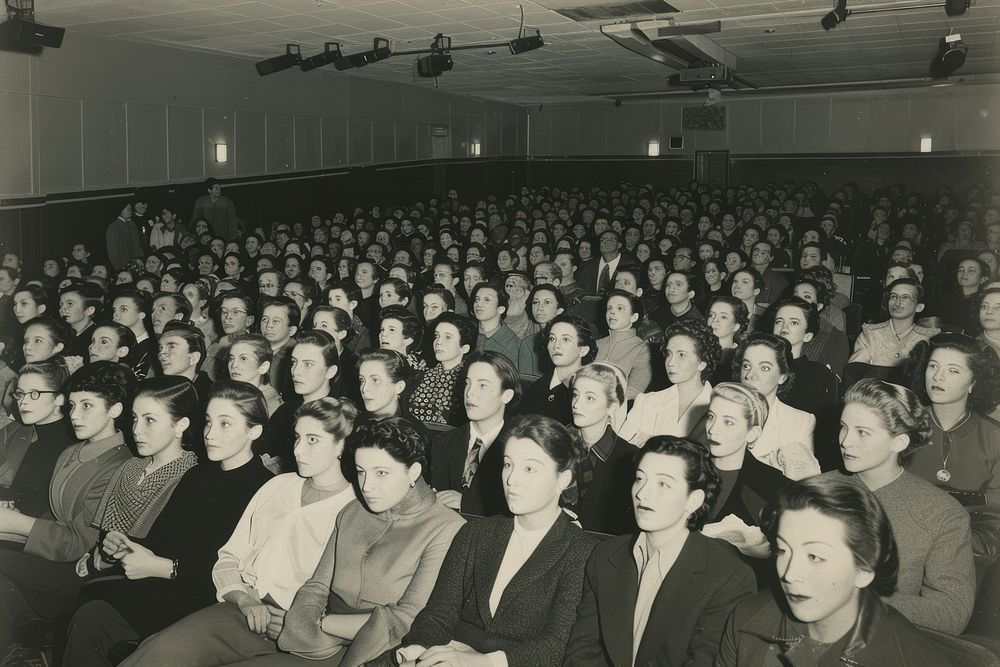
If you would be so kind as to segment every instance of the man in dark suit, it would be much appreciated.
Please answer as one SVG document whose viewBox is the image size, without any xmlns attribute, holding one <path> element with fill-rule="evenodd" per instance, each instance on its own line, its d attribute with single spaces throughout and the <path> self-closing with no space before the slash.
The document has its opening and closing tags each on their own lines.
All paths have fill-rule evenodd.
<svg viewBox="0 0 1000 667">
<path fill-rule="evenodd" d="M 726 620 L 737 603 L 757 592 L 753 573 L 725 544 L 698 533 L 714 498 L 717 479 L 709 453 L 699 444 L 669 436 L 657 436 L 648 440 L 638 465 L 632 497 L 640 533 L 605 540 L 596 547 L 586 567 L 583 595 L 564 656 L 564 665 L 711 665 L 715 658 Z M 672 484 L 660 484 L 669 477 Z"/>
<path fill-rule="evenodd" d="M 619 268 L 623 266 L 635 265 L 636 261 L 629 255 L 622 253 L 623 243 L 619 234 L 609 228 L 599 236 L 599 256 L 585 262 L 578 270 L 576 276 L 576 283 L 589 295 L 602 296 L 614 286 L 615 275 Z"/>
<path fill-rule="evenodd" d="M 471 355 L 467 367 L 463 400 L 469 423 L 450 432 L 436 434 L 432 440 L 430 458 L 430 484 L 437 491 L 438 500 L 447 506 L 467 514 L 490 516 L 508 513 L 501 480 L 503 465 L 503 434 L 505 413 L 508 406 L 516 403 L 521 391 L 517 369 L 508 358 L 496 352 L 484 351 Z"/>
</svg>

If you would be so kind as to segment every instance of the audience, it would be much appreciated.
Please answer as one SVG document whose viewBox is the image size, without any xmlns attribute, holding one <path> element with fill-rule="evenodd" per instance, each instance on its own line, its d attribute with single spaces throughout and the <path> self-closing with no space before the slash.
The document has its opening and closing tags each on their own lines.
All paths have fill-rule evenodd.
<svg viewBox="0 0 1000 667">
<path fill-rule="evenodd" d="M 189 221 L 179 221 L 175 205 L 142 195 L 115 205 L 106 248 L 79 238 L 36 258 L 4 248 L 0 287 L 0 660 L 76 664 L 380 663 L 539 664 L 760 664 L 760 658 L 885 664 L 948 663 L 937 651 L 966 630 L 982 634 L 1000 594 L 1000 513 L 996 501 L 1000 455 L 1000 285 L 995 276 L 1000 243 L 1000 189 L 986 180 L 960 194 L 944 186 L 923 195 L 900 184 L 869 192 L 850 182 L 835 191 L 791 181 L 715 188 L 702 184 L 535 187 L 474 202 L 448 196 L 274 222 L 241 220 L 213 181 Z M 759 590 L 785 594 L 781 605 L 751 596 L 751 570 Z M 767 642 L 775 635 L 802 639 L 795 649 Z M 615 536 L 593 550 L 594 540 L 580 529 Z"/>
</svg>

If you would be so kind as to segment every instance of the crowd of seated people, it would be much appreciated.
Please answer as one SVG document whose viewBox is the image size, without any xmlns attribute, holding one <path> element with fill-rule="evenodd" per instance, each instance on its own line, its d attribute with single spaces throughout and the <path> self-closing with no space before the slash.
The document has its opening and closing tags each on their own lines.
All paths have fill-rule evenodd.
<svg viewBox="0 0 1000 667">
<path fill-rule="evenodd" d="M 106 251 L 78 241 L 31 259 L 6 248 L 0 268 L 0 664 L 45 660 L 66 665 L 604 665 L 998 665 L 1000 656 L 1000 183 L 918 194 L 899 183 L 870 193 L 851 183 L 834 192 L 790 181 L 717 189 L 696 182 L 666 186 L 622 183 L 609 188 L 534 188 L 465 203 L 455 191 L 406 206 L 374 206 L 255 229 L 235 219 L 216 229 L 198 213 L 182 224 L 172 203 L 136 201 L 114 211 Z"/>
</svg>

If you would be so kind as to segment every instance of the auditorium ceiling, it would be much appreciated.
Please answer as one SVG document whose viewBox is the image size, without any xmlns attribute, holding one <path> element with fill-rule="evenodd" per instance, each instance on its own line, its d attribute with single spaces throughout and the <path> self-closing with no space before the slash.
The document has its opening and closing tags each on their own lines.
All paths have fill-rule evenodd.
<svg viewBox="0 0 1000 667">
<path fill-rule="evenodd" d="M 748 83 L 762 90 L 825 90 L 933 85 L 927 74 L 941 38 L 953 28 L 969 48 L 966 65 L 948 81 L 987 82 L 1000 80 L 1000 0 L 976 0 L 962 17 L 948 17 L 942 7 L 854 15 L 833 30 L 824 31 L 819 20 L 834 7 L 830 0 L 624 0 L 267 0 L 36 0 L 37 20 L 94 36 L 211 52 L 259 60 L 284 53 L 286 43 L 299 44 L 304 57 L 320 52 L 327 41 L 341 42 L 345 54 L 371 49 L 374 37 L 388 38 L 396 51 L 426 48 L 438 32 L 452 38 L 453 46 L 486 42 L 505 42 L 517 36 L 523 6 L 525 27 L 542 31 L 545 48 L 513 56 L 505 45 L 494 49 L 454 52 L 454 69 L 439 79 L 441 89 L 471 96 L 522 104 L 690 94 L 690 87 L 670 87 L 668 77 L 678 71 L 630 50 L 603 33 L 623 30 L 613 24 L 633 24 L 646 35 L 679 35 L 682 46 L 709 55 L 730 67 L 744 83 L 740 94 L 751 94 Z M 411 83 L 415 80 L 414 56 L 400 56 L 336 74 Z M 847 6 L 855 11 L 929 4 L 933 1 L 867 2 L 851 0 Z M 273 76 L 309 76 L 299 71 L 286 71 Z M 422 85 L 434 85 L 430 80 L 416 79 Z"/>
</svg>

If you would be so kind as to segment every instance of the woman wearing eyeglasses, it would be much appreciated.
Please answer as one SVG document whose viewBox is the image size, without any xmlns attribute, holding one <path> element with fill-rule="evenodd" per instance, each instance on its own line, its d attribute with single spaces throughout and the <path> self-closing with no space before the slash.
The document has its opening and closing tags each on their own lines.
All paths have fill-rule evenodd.
<svg viewBox="0 0 1000 667">
<path fill-rule="evenodd" d="M 64 400 L 61 390 L 69 375 L 65 362 L 58 356 L 48 361 L 25 364 L 20 370 L 13 393 L 21 420 L 13 421 L 0 430 L 0 503 L 29 516 L 37 517 L 45 513 L 49 508 L 48 490 L 56 460 L 65 448 L 75 441 L 74 434 L 62 412 Z"/>
</svg>

